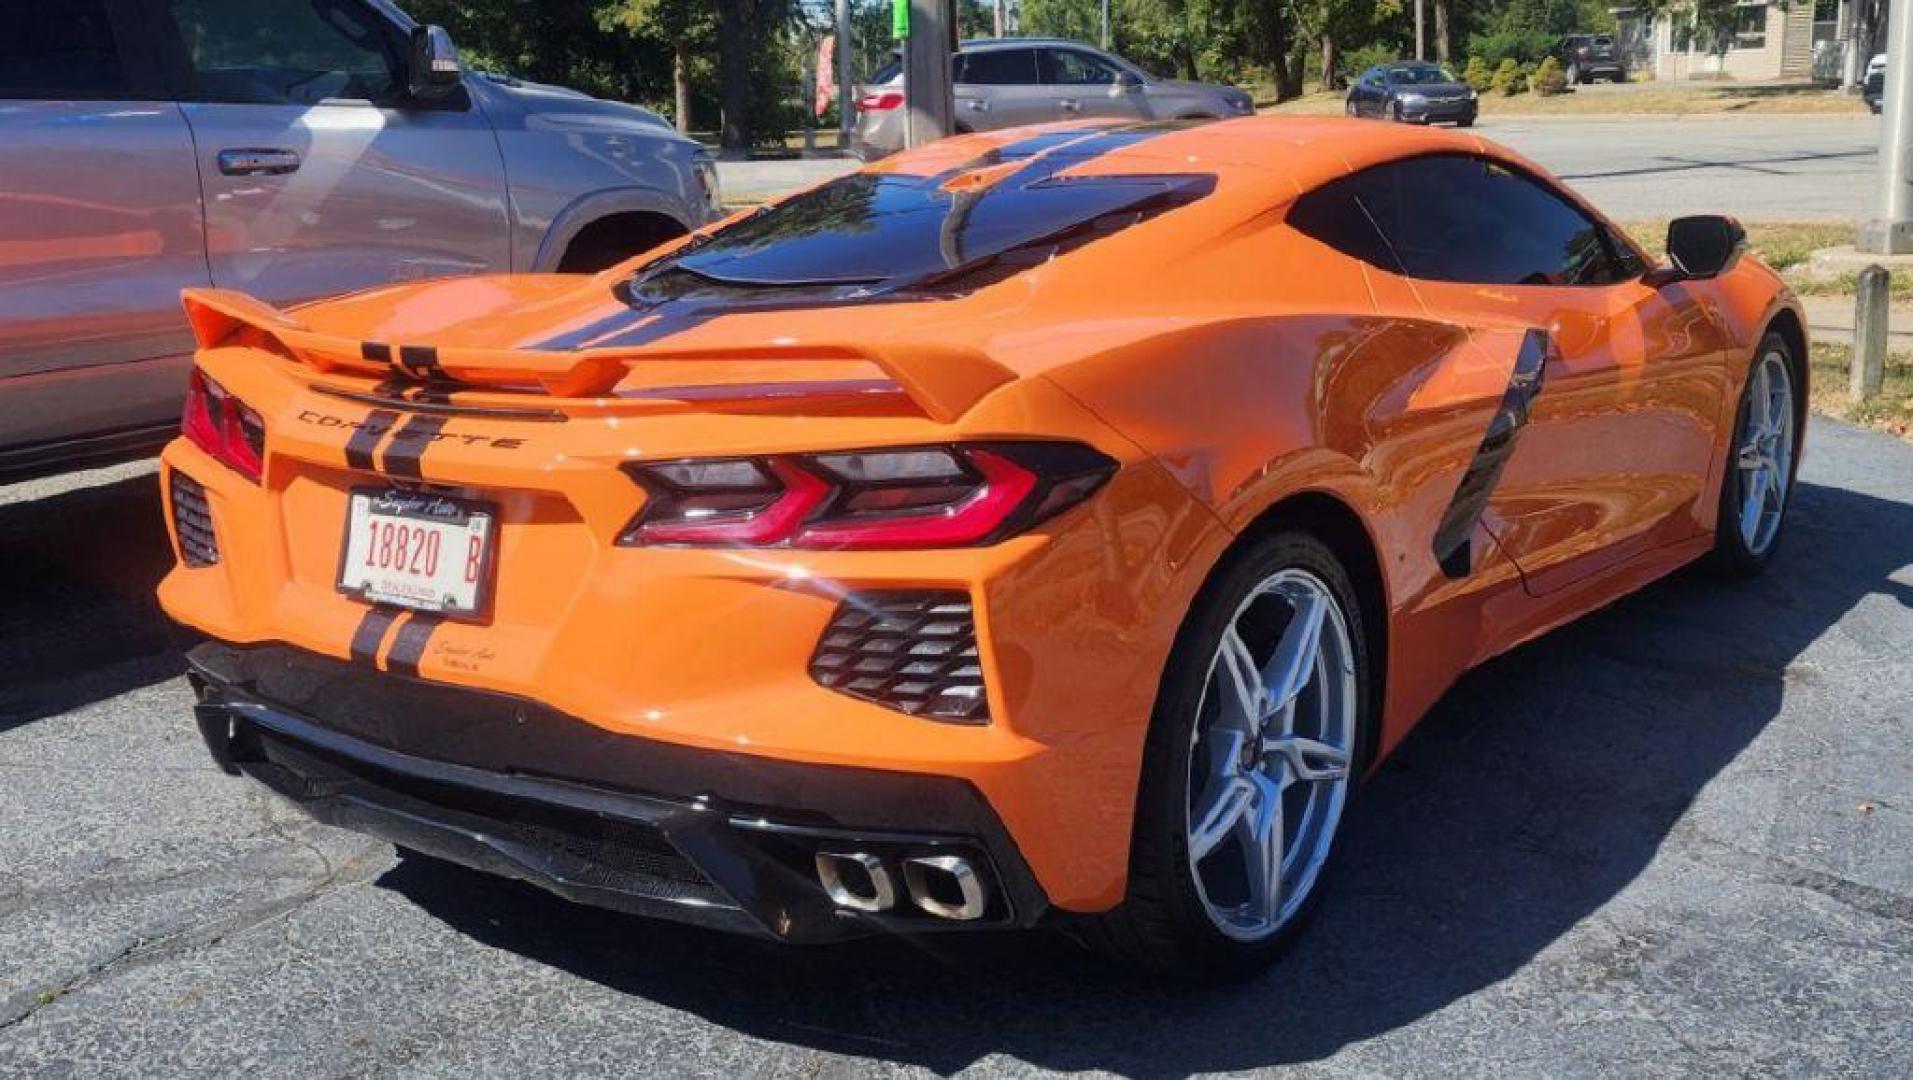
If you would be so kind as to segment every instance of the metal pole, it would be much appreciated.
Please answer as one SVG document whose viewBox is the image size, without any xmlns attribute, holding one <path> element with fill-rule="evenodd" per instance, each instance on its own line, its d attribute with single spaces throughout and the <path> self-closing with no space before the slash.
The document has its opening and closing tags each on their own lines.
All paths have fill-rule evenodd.
<svg viewBox="0 0 1913 1080">
<path fill-rule="evenodd" d="M 850 0 L 835 0 L 836 38 L 836 73 L 840 114 L 839 151 L 845 151 L 849 149 L 855 123 L 854 104 L 856 96 L 850 12 Z"/>
<path fill-rule="evenodd" d="M 1110 48 L 1111 40 L 1110 0 L 1101 0 L 1100 11 L 1100 46 L 1106 50 Z"/>
<path fill-rule="evenodd" d="M 1415 0 L 1415 56 L 1417 60 L 1425 60 L 1424 11 L 1424 0 Z"/>
<path fill-rule="evenodd" d="M 1007 0 L 995 0 L 993 7 L 993 36 L 1000 39 L 1005 36 L 1007 19 Z"/>
<path fill-rule="evenodd" d="M 954 0 L 909 0 L 909 33 L 904 50 L 906 110 L 906 145 L 913 148 L 950 135 L 954 129 L 954 110 L 951 66 L 955 43 Z"/>
<path fill-rule="evenodd" d="M 1860 251 L 1878 254 L 1913 254 L 1913 162 L 1908 161 L 1913 152 L 1913 9 L 1913 0 L 1901 0 L 1888 5 L 1888 52 L 1883 101 L 1882 132 L 1878 163 L 1880 181 L 1876 217 L 1860 230 L 1857 246 Z"/>
</svg>

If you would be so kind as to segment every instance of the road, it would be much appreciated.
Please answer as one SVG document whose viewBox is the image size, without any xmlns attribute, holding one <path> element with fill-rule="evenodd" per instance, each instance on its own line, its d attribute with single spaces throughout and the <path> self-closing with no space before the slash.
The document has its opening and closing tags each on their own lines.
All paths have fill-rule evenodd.
<svg viewBox="0 0 1913 1080">
<path fill-rule="evenodd" d="M 1870 116 L 1818 115 L 1749 115 L 1745 116 L 1641 117 L 1484 118 L 1477 131 L 1535 160 L 1565 180 L 1617 220 L 1655 219 L 1704 212 L 1726 212 L 1748 220 L 1861 220 L 1872 212 L 1879 120 Z M 725 197 L 740 202 L 758 201 L 847 171 L 854 163 L 823 160 L 725 163 L 720 166 Z"/>
<path fill-rule="evenodd" d="M 1735 584 L 1685 572 L 1474 673 L 1434 711 L 1351 809 L 1348 863 L 1298 951 L 1257 983 L 1214 991 L 1150 984 L 1106 969 L 1039 935 L 879 942 L 802 953 L 573 907 L 538 893 L 309 823 L 250 784 L 218 775 L 189 721 L 190 696 L 149 593 L 167 558 L 149 465 L 0 493 L 0 991 L 0 1075 L 829 1076 L 1103 1071 L 1156 1077 L 1298 1065 L 1310 1076 L 1913 1075 L 1913 445 L 1817 421 L 1786 545 L 1767 578 Z"/>
</svg>

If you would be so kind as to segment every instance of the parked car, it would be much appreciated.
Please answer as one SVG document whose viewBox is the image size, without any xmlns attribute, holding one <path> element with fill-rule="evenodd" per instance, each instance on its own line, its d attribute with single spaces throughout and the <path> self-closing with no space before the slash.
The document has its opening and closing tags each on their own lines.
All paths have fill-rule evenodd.
<svg viewBox="0 0 1913 1080">
<path fill-rule="evenodd" d="M 716 175 L 708 155 L 648 111 L 552 87 L 464 72 L 444 31 L 417 25 L 385 0 L 0 0 L 0 339 L 0 477 L 15 479 L 156 449 L 175 425 L 189 367 L 190 333 L 178 299 L 183 286 L 232 286 L 282 305 L 380 284 L 475 272 L 597 269 L 699 225 L 717 211 Z"/>
<path fill-rule="evenodd" d="M 1111 121 L 967 135 L 843 176 L 607 276 L 410 284 L 285 312 L 230 290 L 190 294 L 201 345 L 183 436 L 163 452 L 162 489 L 178 559 L 158 590 L 164 612 L 209 637 L 188 655 L 209 755 L 325 820 L 588 903 L 796 943 L 977 928 L 1064 926 L 1129 961 L 1186 976 L 1241 976 L 1272 960 L 1322 896 L 1358 784 L 1463 671 L 1702 557 L 1736 576 L 1761 570 L 1781 541 L 1808 399 L 1806 326 L 1797 300 L 1721 216 L 1674 220 L 1664 267 L 1554 179 L 1472 134 L 1272 115 L 1180 124 Z M 1540 706 L 1551 681 L 1539 670 L 1524 691 Z"/>
<path fill-rule="evenodd" d="M 1064 39 L 1008 38 L 965 41 L 954 59 L 955 126 L 962 133 L 1081 118 L 1148 119 L 1226 118 L 1254 112 L 1253 98 L 1239 88 L 1157 78 L 1126 60 L 1083 43 Z M 905 146 L 904 80 L 901 61 L 892 59 L 861 88 L 857 104 L 859 119 L 853 142 L 860 156 L 873 160 Z"/>
<path fill-rule="evenodd" d="M 1373 66 L 1350 83 L 1345 102 L 1346 114 L 1351 117 L 1383 117 L 1399 122 L 1418 123 L 1450 122 L 1462 127 L 1473 126 L 1478 114 L 1478 94 L 1441 66 L 1423 62 L 1403 62 Z"/>
<path fill-rule="evenodd" d="M 1882 113 L 1887 58 L 1886 54 L 1878 54 L 1870 59 L 1866 69 L 1862 91 L 1863 100 L 1872 113 L 1878 114 Z"/>
<path fill-rule="evenodd" d="M 1569 85 L 1585 84 L 1604 78 L 1623 83 L 1627 80 L 1626 58 L 1612 36 L 1607 34 L 1579 34 L 1568 36 L 1555 43 L 1546 53 L 1560 62 Z"/>
</svg>

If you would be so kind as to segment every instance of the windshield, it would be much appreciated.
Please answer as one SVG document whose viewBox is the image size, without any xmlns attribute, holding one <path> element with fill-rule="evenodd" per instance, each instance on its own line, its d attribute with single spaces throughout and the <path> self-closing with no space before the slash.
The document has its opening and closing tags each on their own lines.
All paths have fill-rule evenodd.
<svg viewBox="0 0 1913 1080">
<path fill-rule="evenodd" d="M 1404 65 L 1387 69 L 1387 78 L 1390 83 L 1406 85 L 1414 85 L 1452 83 L 1456 81 L 1454 77 L 1444 69 L 1435 65 Z"/>
</svg>

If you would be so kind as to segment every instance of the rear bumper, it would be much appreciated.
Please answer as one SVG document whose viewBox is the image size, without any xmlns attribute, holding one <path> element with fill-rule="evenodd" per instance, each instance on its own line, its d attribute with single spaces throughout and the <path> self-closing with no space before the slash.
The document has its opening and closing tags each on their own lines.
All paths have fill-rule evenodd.
<svg viewBox="0 0 1913 1080">
<path fill-rule="evenodd" d="M 873 934 L 1034 925 L 1048 905 L 1018 851 L 982 796 L 965 780 L 783 762 L 616 735 L 526 700 L 393 676 L 285 646 L 246 648 L 205 642 L 189 652 L 199 728 L 220 767 L 261 781 L 316 818 L 473 868 L 529 882 L 575 902 L 792 942 L 823 942 Z M 914 904 L 900 868 L 905 859 L 956 856 L 975 868 L 986 903 L 979 917 L 960 920 L 931 914 Z M 873 855 L 895 875 L 895 905 L 882 913 L 851 910 L 832 902 L 819 880 L 815 859 L 820 850 Z"/>
</svg>

